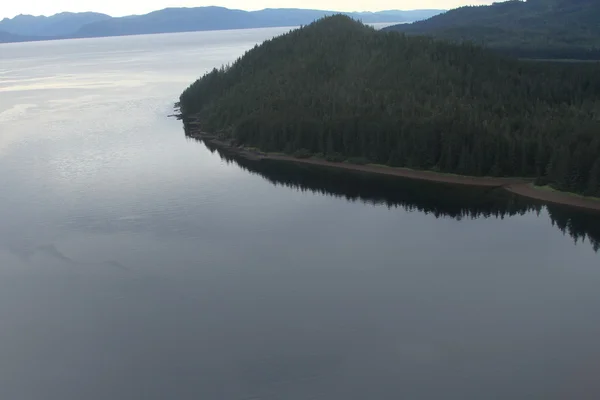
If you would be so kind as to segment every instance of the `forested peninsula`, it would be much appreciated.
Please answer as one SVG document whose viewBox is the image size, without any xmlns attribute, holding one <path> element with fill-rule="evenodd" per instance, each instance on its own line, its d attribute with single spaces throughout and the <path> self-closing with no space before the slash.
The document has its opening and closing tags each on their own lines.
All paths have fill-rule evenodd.
<svg viewBox="0 0 600 400">
<path fill-rule="evenodd" d="M 376 164 L 481 177 L 525 177 L 558 190 L 600 197 L 600 76 L 597 63 L 560 63 L 519 61 L 467 43 L 453 44 L 422 37 L 377 31 L 345 16 L 336 15 L 322 19 L 256 46 L 233 63 L 208 72 L 182 93 L 179 104 L 183 121 L 188 130 L 207 133 L 230 145 L 256 148 L 262 151 L 284 153 L 298 157 L 357 164 Z"/>
</svg>

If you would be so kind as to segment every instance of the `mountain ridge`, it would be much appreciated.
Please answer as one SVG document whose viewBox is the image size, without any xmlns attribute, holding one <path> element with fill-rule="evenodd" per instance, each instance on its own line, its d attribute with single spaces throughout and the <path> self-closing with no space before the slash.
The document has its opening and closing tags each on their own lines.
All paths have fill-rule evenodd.
<svg viewBox="0 0 600 400">
<path fill-rule="evenodd" d="M 398 31 L 411 35 L 425 35 L 444 40 L 448 40 L 456 42 L 469 41 L 489 47 L 515 56 L 527 58 L 569 58 L 600 59 L 600 1 L 594 0 L 529 0 L 525 2 L 517 0 L 511 0 L 484 6 L 466 6 L 451 10 L 421 21 L 412 23 L 392 26 L 384 29 Z"/>
<path fill-rule="evenodd" d="M 132 15 L 121 17 L 114 17 L 98 13 L 61 13 L 48 17 L 40 16 L 20 15 L 11 19 L 6 18 L 0 21 L 0 30 L 8 33 L 0 38 L 0 42 L 101 37 L 216 30 L 306 25 L 324 16 L 338 13 L 334 11 L 328 11 L 308 9 L 278 8 L 271 8 L 255 11 L 247 11 L 215 6 L 205 7 L 171 7 L 140 15 Z M 369 23 L 379 23 L 408 22 L 429 17 L 444 10 L 388 10 L 377 12 L 355 12 L 346 14 Z"/>
<path fill-rule="evenodd" d="M 64 36 L 72 34 L 86 24 L 106 19 L 113 18 L 108 15 L 99 13 L 89 12 L 77 13 L 64 12 L 49 16 L 45 16 L 19 15 L 11 19 L 5 18 L 0 21 L 0 30 L 16 35 L 33 37 L 38 36 L 49 37 Z"/>
</svg>

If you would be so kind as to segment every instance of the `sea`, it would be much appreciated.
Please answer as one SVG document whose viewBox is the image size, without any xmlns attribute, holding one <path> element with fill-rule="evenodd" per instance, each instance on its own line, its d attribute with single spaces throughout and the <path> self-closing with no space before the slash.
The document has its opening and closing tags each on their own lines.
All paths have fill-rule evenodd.
<svg viewBox="0 0 600 400">
<path fill-rule="evenodd" d="M 185 135 L 181 122 L 169 116 L 181 92 L 203 73 L 235 60 L 254 45 L 291 29 L 279 28 L 38 42 L 0 45 L 0 398 L 8 400 L 259 400 L 600 399 L 600 215 L 535 202 L 495 189 L 459 187 L 279 162 L 240 160 Z"/>
</svg>

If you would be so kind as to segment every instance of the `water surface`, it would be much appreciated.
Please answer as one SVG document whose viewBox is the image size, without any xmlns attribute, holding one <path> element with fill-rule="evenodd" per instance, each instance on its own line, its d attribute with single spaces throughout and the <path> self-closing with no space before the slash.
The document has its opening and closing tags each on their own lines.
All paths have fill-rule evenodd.
<svg viewBox="0 0 600 400">
<path fill-rule="evenodd" d="M 204 71 L 234 59 L 259 42 L 288 29 L 264 29 L 0 45 L 0 399 L 111 399 L 441 399 L 599 399 L 600 272 L 599 217 L 534 203 L 499 192 L 441 186 L 276 163 L 253 163 L 230 159 L 185 136 L 180 122 L 166 117 L 180 92 Z"/>
</svg>

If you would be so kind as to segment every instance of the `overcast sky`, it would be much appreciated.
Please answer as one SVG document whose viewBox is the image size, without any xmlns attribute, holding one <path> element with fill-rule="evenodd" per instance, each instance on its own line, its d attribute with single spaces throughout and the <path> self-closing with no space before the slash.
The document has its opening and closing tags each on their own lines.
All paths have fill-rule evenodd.
<svg viewBox="0 0 600 400">
<path fill-rule="evenodd" d="M 19 14 L 50 15 L 64 11 L 78 12 L 85 11 L 93 11 L 105 13 L 115 16 L 134 14 L 141 14 L 167 7 L 192 7 L 212 5 L 217 5 L 232 8 L 251 10 L 266 8 L 306 8 L 323 9 L 339 11 L 374 11 L 390 9 L 413 9 L 436 8 L 446 9 L 471 4 L 489 4 L 493 1 L 481 0 L 0 0 L 0 18 L 13 17 Z"/>
</svg>

